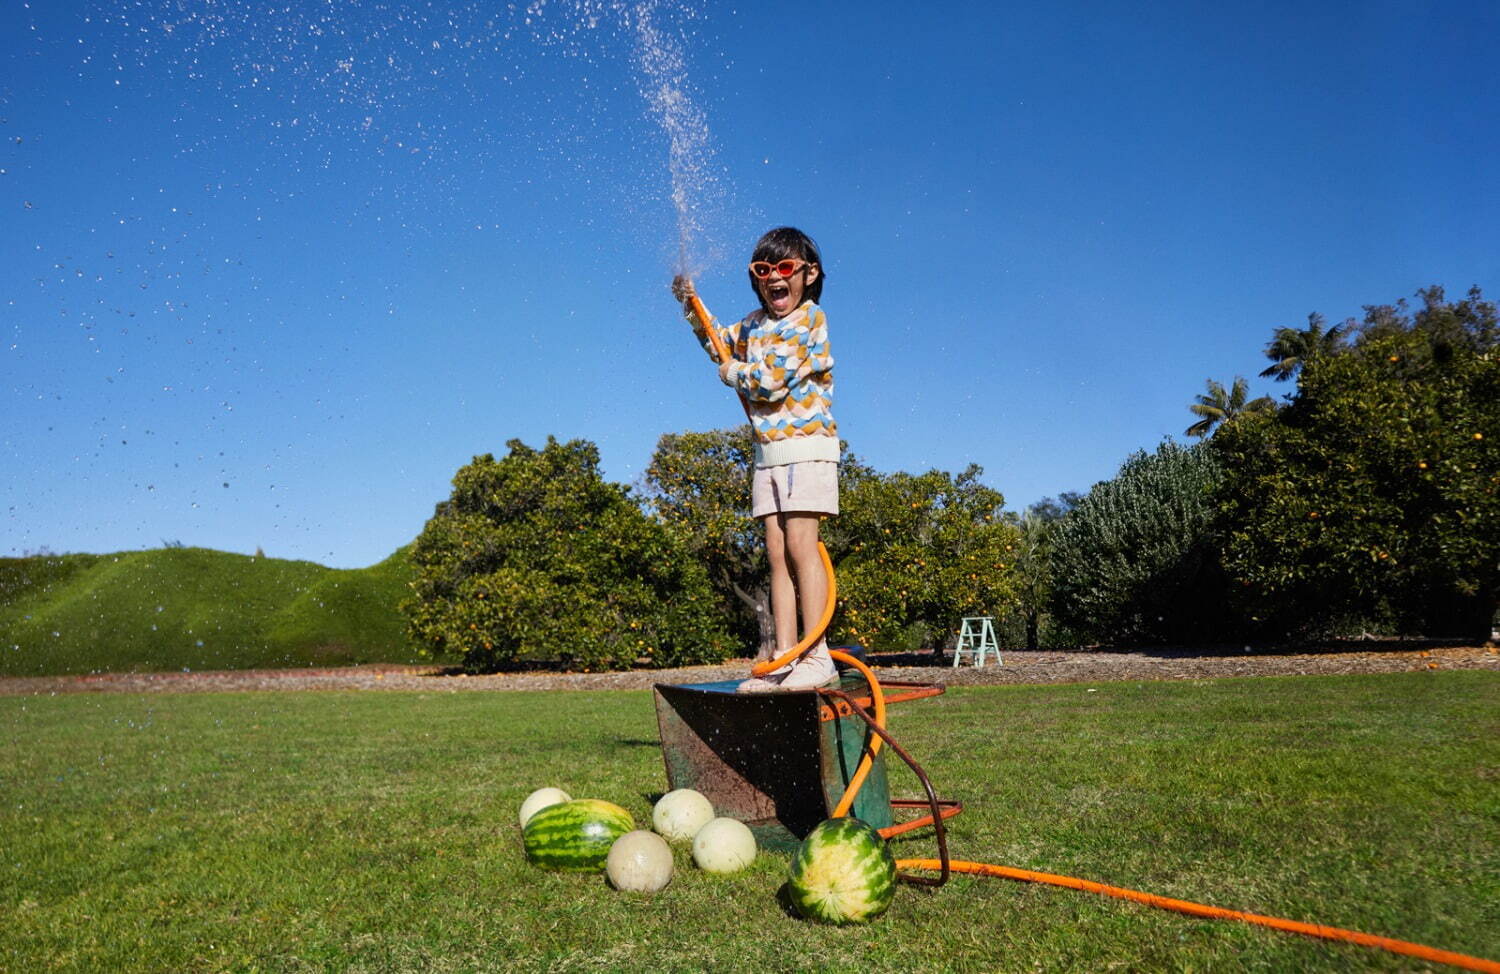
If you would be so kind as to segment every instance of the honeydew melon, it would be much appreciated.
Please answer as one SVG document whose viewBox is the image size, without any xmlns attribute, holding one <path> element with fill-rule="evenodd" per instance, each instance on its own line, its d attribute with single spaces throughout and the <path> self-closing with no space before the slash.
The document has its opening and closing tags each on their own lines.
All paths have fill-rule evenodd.
<svg viewBox="0 0 1500 974">
<path fill-rule="evenodd" d="M 673 873 L 674 864 L 672 851 L 665 840 L 654 832 L 636 830 L 627 833 L 615 841 L 609 850 L 606 861 L 606 873 L 612 885 L 618 890 L 652 893 L 659 891 L 670 883 Z"/>
<path fill-rule="evenodd" d="M 533 814 L 523 829 L 523 843 L 528 860 L 539 867 L 563 871 L 598 872 L 604 870 L 610 848 L 618 838 L 634 829 L 635 823 L 628 811 L 610 802 L 593 799 L 578 799 L 544 807 Z"/>
<path fill-rule="evenodd" d="M 534 791 L 523 801 L 519 811 L 519 823 L 523 828 L 534 813 L 542 808 L 571 800 L 570 796 L 561 789 L 554 787 L 544 787 Z"/>
<path fill-rule="evenodd" d="M 713 806 L 705 796 L 693 789 L 683 788 L 669 792 L 658 800 L 653 810 L 652 823 L 655 831 L 670 841 L 692 841 L 700 829 L 715 817 Z"/>
<path fill-rule="evenodd" d="M 738 871 L 753 862 L 756 854 L 756 841 L 753 834 L 745 824 L 735 819 L 720 817 L 712 820 L 699 829 L 693 840 L 692 852 L 695 863 L 706 871 L 716 873 L 730 873 Z"/>
<path fill-rule="evenodd" d="M 824 821 L 804 839 L 793 859 L 788 887 L 792 903 L 803 916 L 825 923 L 844 924 L 865 922 L 885 912 L 894 897 L 896 870 L 894 859 L 884 838 L 869 825 L 855 818 L 838 818 Z"/>
</svg>

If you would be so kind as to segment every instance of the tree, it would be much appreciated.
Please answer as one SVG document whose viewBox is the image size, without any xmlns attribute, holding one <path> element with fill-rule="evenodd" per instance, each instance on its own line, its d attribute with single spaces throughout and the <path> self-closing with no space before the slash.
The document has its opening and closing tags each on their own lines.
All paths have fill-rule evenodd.
<svg viewBox="0 0 1500 974">
<path fill-rule="evenodd" d="M 900 473 L 882 475 L 863 465 L 846 463 L 841 482 L 841 514 L 826 525 L 825 537 L 837 569 L 841 608 L 834 620 L 834 639 L 857 642 L 875 649 L 906 650 L 929 646 L 939 649 L 964 615 L 1002 615 L 1018 606 L 1016 560 L 1020 531 L 1003 517 L 1003 495 L 979 482 L 982 470 L 974 464 L 957 475 L 935 470 L 919 475 Z"/>
<path fill-rule="evenodd" d="M 1084 636 L 1102 641 L 1157 642 L 1222 637 L 1234 624 L 1222 611 L 1222 580 L 1216 562 L 1215 514 L 1222 473 L 1217 459 L 1202 444 L 1188 449 L 1168 440 L 1153 454 L 1137 452 L 1127 459 L 1114 479 L 1096 485 L 1056 525 L 1051 532 L 1051 610 L 1060 622 Z"/>
<path fill-rule="evenodd" d="M 551 662 L 582 669 L 717 662 L 729 657 L 730 644 L 719 602 L 713 595 L 703 568 L 663 525 L 644 515 L 623 487 L 605 482 L 598 472 L 598 448 L 580 439 L 561 444 L 551 437 L 540 452 L 512 439 L 507 457 L 477 456 L 454 476 L 452 496 L 439 504 L 413 546 L 412 559 L 419 572 L 411 596 L 403 605 L 411 635 L 430 656 L 459 660 L 468 671 L 483 672 L 517 664 Z"/>
<path fill-rule="evenodd" d="M 1030 506 L 1026 513 L 1033 516 L 1042 523 L 1051 524 L 1059 520 L 1075 507 L 1082 499 L 1083 495 L 1073 491 L 1066 491 L 1059 494 L 1056 498 L 1046 497 Z"/>
<path fill-rule="evenodd" d="M 1049 615 L 1052 567 L 1052 533 L 1056 525 L 1082 498 L 1076 492 L 1064 492 L 1057 498 L 1047 497 L 1035 503 L 1013 521 L 1020 533 L 1015 557 L 1019 611 L 1024 629 L 1025 649 L 1035 651 L 1040 647 L 1043 619 Z"/>
<path fill-rule="evenodd" d="M 1292 380 L 1307 361 L 1319 355 L 1334 354 L 1342 349 L 1344 340 L 1352 327 L 1349 321 L 1324 330 L 1325 318 L 1314 311 L 1308 318 L 1308 326 L 1304 329 L 1284 327 L 1275 330 L 1272 341 L 1265 348 L 1265 354 L 1273 363 L 1259 374 L 1263 378 L 1273 377 L 1278 382 Z"/>
<path fill-rule="evenodd" d="M 836 567 L 839 606 L 829 630 L 832 641 L 858 642 L 879 649 L 922 648 L 951 631 L 964 614 L 1000 614 L 1016 605 L 1015 556 L 1019 532 L 1002 518 L 1003 496 L 978 482 L 981 471 L 975 466 L 957 476 L 936 470 L 922 475 L 878 473 L 846 449 L 840 467 L 841 514 L 824 522 L 821 533 Z M 661 437 L 644 481 L 649 506 L 705 564 L 721 601 L 736 610 L 735 632 L 772 649 L 775 638 L 768 609 L 767 570 L 762 529 L 749 516 L 749 483 L 754 447 L 747 431 L 719 430 L 702 433 L 669 434 Z"/>
<path fill-rule="evenodd" d="M 742 645 L 761 647 L 757 655 L 765 659 L 775 647 L 775 633 L 769 605 L 768 568 L 762 529 L 750 516 L 750 484 L 754 454 L 753 435 L 747 425 L 729 429 L 665 434 L 659 439 L 644 478 L 644 494 L 648 507 L 704 567 L 729 616 L 733 634 Z"/>
<path fill-rule="evenodd" d="M 1248 385 L 1243 377 L 1237 375 L 1228 391 L 1218 380 L 1206 379 L 1207 393 L 1198 395 L 1195 402 L 1187 408 L 1201 418 L 1184 432 L 1187 436 L 1206 437 L 1215 427 L 1228 423 L 1241 414 L 1263 411 L 1275 408 L 1275 402 L 1268 397 L 1260 397 L 1247 403 Z"/>
<path fill-rule="evenodd" d="M 1221 501 L 1229 525 L 1223 561 L 1247 610 L 1271 632 L 1296 633 L 1323 630 L 1346 617 L 1382 620 L 1402 630 L 1486 638 L 1500 598 L 1500 401 L 1496 307 L 1475 288 L 1460 302 L 1448 302 L 1441 287 L 1418 291 L 1423 307 L 1412 315 L 1404 303 L 1369 307 L 1350 352 L 1308 360 L 1300 374 L 1298 391 L 1286 408 L 1253 422 L 1236 423 L 1213 439 L 1213 448 L 1231 477 Z"/>
</svg>

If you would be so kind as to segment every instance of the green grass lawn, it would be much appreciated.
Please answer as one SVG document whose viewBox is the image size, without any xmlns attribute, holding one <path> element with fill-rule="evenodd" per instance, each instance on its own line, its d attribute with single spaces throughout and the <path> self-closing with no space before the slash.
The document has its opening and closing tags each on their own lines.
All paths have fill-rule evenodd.
<svg viewBox="0 0 1500 974">
<path fill-rule="evenodd" d="M 1037 970 L 1413 970 L 1411 959 L 1223 922 L 1199 920 L 1073 891 L 961 876 L 937 892 L 902 886 L 890 913 L 865 928 L 827 928 L 790 917 L 777 898 L 788 858 L 764 852 L 749 871 L 726 878 L 697 872 L 682 851 L 673 885 L 652 897 L 613 893 L 601 877 L 544 873 L 524 863 L 515 816 L 523 796 L 542 784 L 623 804 L 643 823 L 665 781 L 649 693 L 621 691 L 558 693 L 367 693 L 83 695 L 0 699 L 0 968 L 11 970 Z M 1487 671 L 1387 675 L 959 689 L 892 708 L 891 728 L 924 764 L 942 793 L 967 803 L 949 831 L 953 856 L 1090 878 L 1210 904 L 1336 925 L 1494 958 L 1500 948 L 1500 676 Z M 929 837 L 898 838 L 897 856 L 931 855 Z M 910 793 L 915 783 L 892 767 L 892 791 Z"/>
</svg>

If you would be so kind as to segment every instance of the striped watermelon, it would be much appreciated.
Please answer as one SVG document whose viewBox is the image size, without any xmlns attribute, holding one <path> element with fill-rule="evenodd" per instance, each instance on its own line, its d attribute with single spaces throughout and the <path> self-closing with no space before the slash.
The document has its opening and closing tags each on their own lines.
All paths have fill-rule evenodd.
<svg viewBox="0 0 1500 974">
<path fill-rule="evenodd" d="M 607 801 L 591 799 L 579 799 L 544 807 L 533 814 L 523 829 L 523 843 L 528 860 L 539 867 L 563 871 L 598 872 L 604 870 L 611 845 L 621 836 L 635 828 L 633 818 L 627 810 Z"/>
<path fill-rule="evenodd" d="M 825 820 L 804 839 L 792 861 L 789 891 L 792 902 L 803 916 L 817 921 L 840 924 L 862 922 L 878 916 L 888 908 L 894 896 L 896 869 L 894 859 L 885 840 L 870 826 L 854 817 Z"/>
</svg>

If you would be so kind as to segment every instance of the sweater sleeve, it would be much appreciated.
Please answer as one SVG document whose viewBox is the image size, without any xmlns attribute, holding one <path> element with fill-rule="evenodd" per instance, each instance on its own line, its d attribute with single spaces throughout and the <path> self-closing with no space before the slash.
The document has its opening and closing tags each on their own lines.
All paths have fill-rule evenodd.
<svg viewBox="0 0 1500 974">
<path fill-rule="evenodd" d="M 770 346 L 760 361 L 734 365 L 731 371 L 732 382 L 748 399 L 771 404 L 785 399 L 792 386 L 800 384 L 815 374 L 831 371 L 834 361 L 830 352 L 825 313 L 814 304 L 809 306 L 805 314 L 791 315 L 777 322 Z"/>
</svg>

